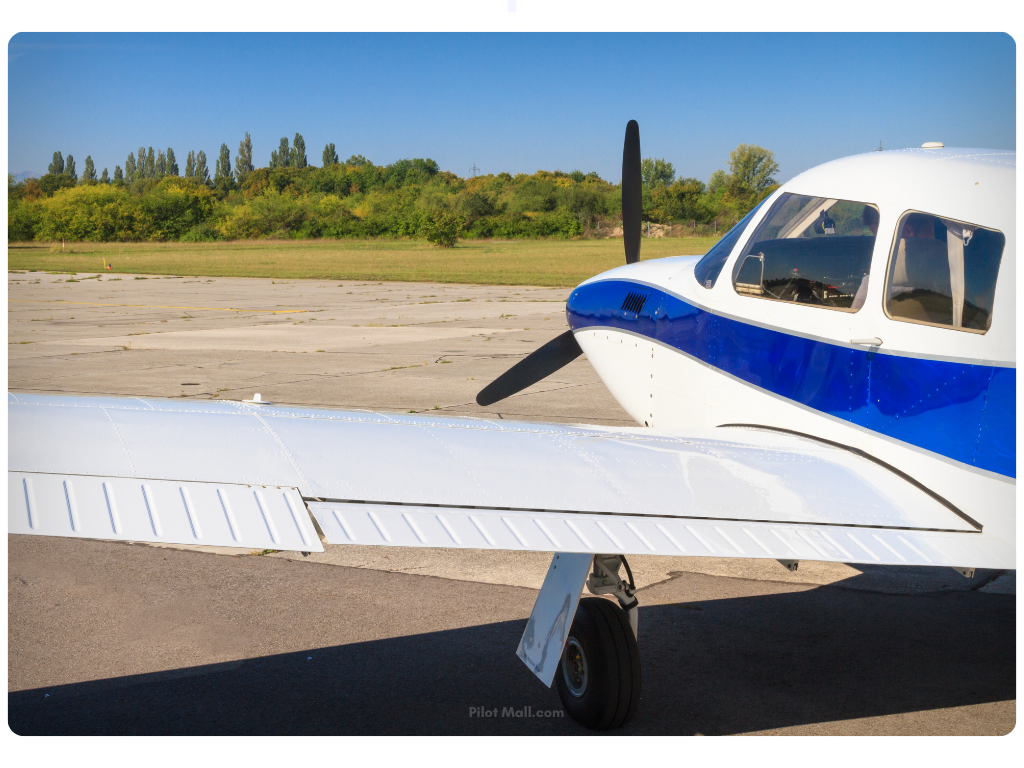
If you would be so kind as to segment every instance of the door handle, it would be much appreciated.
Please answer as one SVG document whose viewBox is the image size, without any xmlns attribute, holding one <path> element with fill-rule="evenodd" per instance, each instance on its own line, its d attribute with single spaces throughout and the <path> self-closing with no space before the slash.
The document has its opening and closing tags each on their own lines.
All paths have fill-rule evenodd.
<svg viewBox="0 0 1024 768">
<path fill-rule="evenodd" d="M 879 347 L 884 343 L 879 337 L 873 337 L 869 338 L 850 339 L 850 344 L 865 345 Z"/>
</svg>

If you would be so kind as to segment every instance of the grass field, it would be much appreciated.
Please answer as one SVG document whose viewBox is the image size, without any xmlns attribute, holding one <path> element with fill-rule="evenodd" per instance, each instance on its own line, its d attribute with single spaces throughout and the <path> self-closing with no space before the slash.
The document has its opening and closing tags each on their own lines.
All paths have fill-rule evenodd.
<svg viewBox="0 0 1024 768">
<path fill-rule="evenodd" d="M 594 275 L 624 263 L 622 239 L 564 241 L 560 240 L 486 241 L 461 242 L 453 249 L 439 249 L 421 241 L 370 240 L 258 241 L 189 244 L 181 243 L 74 243 L 63 254 L 59 245 L 36 243 L 10 243 L 8 247 L 8 270 L 67 272 L 102 272 L 104 259 L 116 273 L 225 277 L 256 277 L 407 281 L 571 287 Z M 712 238 L 644 239 L 640 259 L 705 253 L 716 240 Z"/>
</svg>

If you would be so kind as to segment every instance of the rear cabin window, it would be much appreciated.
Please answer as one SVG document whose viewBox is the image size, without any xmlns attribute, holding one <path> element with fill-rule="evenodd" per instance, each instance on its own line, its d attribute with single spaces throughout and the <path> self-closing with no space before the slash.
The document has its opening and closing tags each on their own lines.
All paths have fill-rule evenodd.
<svg viewBox="0 0 1024 768">
<path fill-rule="evenodd" d="M 779 198 L 742 252 L 734 272 L 734 289 L 742 295 L 764 299 L 809 305 L 850 312 L 861 309 L 866 298 L 871 258 L 879 221 L 878 206 L 866 203 L 792 194 L 785 194 Z"/>
<path fill-rule="evenodd" d="M 886 298 L 886 312 L 893 319 L 983 333 L 989 329 L 997 276 L 1005 239 L 1000 232 L 966 223 L 919 212 L 907 212 L 900 220 L 889 265 Z"/>
</svg>

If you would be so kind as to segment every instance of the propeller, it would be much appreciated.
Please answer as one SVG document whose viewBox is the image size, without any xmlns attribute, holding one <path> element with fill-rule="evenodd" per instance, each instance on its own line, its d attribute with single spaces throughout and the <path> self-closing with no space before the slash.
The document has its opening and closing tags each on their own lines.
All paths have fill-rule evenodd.
<svg viewBox="0 0 1024 768">
<path fill-rule="evenodd" d="M 488 406 L 523 390 L 556 372 L 581 355 L 583 351 L 575 339 L 573 332 L 569 330 L 550 341 L 520 361 L 477 394 L 476 401 L 479 406 Z M 631 120 L 627 124 L 623 150 L 622 173 L 622 205 L 625 259 L 627 264 L 638 262 L 641 242 L 642 185 L 641 172 L 641 157 L 638 122 Z"/>
<path fill-rule="evenodd" d="M 544 345 L 519 362 L 478 393 L 475 401 L 482 406 L 487 406 L 506 398 L 542 380 L 560 369 L 581 355 L 583 351 L 574 337 L 573 333 L 570 329 Z"/>
<path fill-rule="evenodd" d="M 642 229 L 641 221 L 642 203 L 641 155 L 638 123 L 631 119 L 627 124 L 623 149 L 622 172 L 622 216 L 626 264 L 638 262 L 640 250 Z"/>
</svg>

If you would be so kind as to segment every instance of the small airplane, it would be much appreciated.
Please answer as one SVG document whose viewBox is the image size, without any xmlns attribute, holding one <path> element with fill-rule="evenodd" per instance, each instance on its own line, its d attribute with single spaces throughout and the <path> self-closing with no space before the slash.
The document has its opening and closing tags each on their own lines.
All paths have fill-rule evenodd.
<svg viewBox="0 0 1024 768">
<path fill-rule="evenodd" d="M 566 303 L 569 330 L 529 355 L 481 391 L 476 402 L 486 406 L 521 391 L 584 354 L 637 428 L 574 426 L 273 406 L 258 397 L 239 403 L 9 394 L 9 531 L 13 533 L 323 552 L 322 543 L 547 551 L 555 553 L 518 649 L 519 658 L 549 687 L 554 682 L 567 713 L 588 729 L 618 728 L 635 715 L 641 686 L 635 587 L 626 557 L 635 554 L 775 559 L 794 570 L 800 560 L 952 567 L 969 576 L 975 568 L 1015 569 L 1015 152 L 924 146 L 919 149 L 867 153 L 819 165 L 780 186 L 702 256 L 639 261 L 642 203 L 639 128 L 628 122 L 623 153 L 623 221 L 626 264 L 579 284 Z"/>
</svg>

